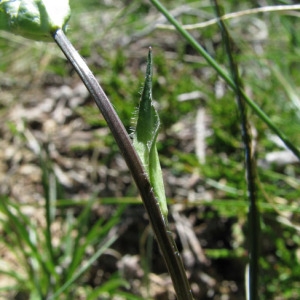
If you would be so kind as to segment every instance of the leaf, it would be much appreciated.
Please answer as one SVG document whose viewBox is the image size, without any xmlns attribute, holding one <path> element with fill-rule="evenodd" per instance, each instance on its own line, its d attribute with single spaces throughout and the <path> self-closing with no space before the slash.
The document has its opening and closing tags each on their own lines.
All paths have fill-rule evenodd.
<svg viewBox="0 0 300 300">
<path fill-rule="evenodd" d="M 159 116 L 153 105 L 152 96 L 152 51 L 150 47 L 149 52 L 145 81 L 138 112 L 138 117 L 136 127 L 133 138 L 133 144 L 141 160 L 146 171 L 158 202 L 162 214 L 166 220 L 168 212 L 163 182 L 163 178 L 156 146 L 156 141 L 160 124 Z"/>
<path fill-rule="evenodd" d="M 65 31 L 67 23 L 70 17 L 70 9 L 68 0 L 0 0 L 0 29 L 5 30 L 30 39 L 42 41 L 52 41 L 51 33 L 60 28 Z"/>
</svg>

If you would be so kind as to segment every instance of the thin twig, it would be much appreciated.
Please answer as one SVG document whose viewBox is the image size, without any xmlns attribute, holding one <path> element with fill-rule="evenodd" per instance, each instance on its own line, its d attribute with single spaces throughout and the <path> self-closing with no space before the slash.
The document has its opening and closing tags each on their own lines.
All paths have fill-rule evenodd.
<svg viewBox="0 0 300 300">
<path fill-rule="evenodd" d="M 189 284 L 187 278 L 182 261 L 171 233 L 168 229 L 162 215 L 156 198 L 140 159 L 133 146 L 130 138 L 126 130 L 106 95 L 94 76 L 82 58 L 64 34 L 60 29 L 53 33 L 53 38 L 77 72 L 80 77 L 94 99 L 98 107 L 105 119 L 115 139 L 139 189 L 144 205 L 148 213 L 151 224 L 163 256 L 172 279 L 175 291 L 179 300 L 188 300 L 193 299 Z"/>
<path fill-rule="evenodd" d="M 222 21 L 230 19 L 242 17 L 246 15 L 256 14 L 259 13 L 274 12 L 289 11 L 296 10 L 300 10 L 300 4 L 296 4 L 294 5 L 288 5 L 268 6 L 262 7 L 244 10 L 242 11 L 234 12 L 223 15 L 217 18 L 214 18 L 210 20 L 199 23 L 186 25 L 182 25 L 182 27 L 186 30 L 193 30 L 201 28 L 203 28 L 216 24 L 220 21 L 222 20 Z M 176 29 L 171 25 L 162 24 L 158 24 L 157 23 L 156 28 L 172 30 Z"/>
</svg>

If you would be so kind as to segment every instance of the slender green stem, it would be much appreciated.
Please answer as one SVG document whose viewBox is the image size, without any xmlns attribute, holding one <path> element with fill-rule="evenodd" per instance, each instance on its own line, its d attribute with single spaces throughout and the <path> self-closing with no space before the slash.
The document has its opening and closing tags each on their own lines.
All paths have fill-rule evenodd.
<svg viewBox="0 0 300 300">
<path fill-rule="evenodd" d="M 177 30 L 206 60 L 217 72 L 227 83 L 236 93 L 238 88 L 234 81 L 224 69 L 210 56 L 198 42 L 194 39 L 192 35 L 187 32 L 182 26 L 168 11 L 160 2 L 159 0 L 149 0 L 167 19 Z M 288 139 L 271 120 L 261 109 L 254 101 L 249 98 L 243 90 L 240 90 L 240 92 L 247 103 L 259 118 L 264 121 L 267 125 L 284 143 L 300 160 L 300 152 L 298 148 L 293 145 Z"/>
<path fill-rule="evenodd" d="M 54 174 L 51 171 L 46 160 L 42 157 L 42 153 L 40 153 L 40 164 L 42 168 L 42 179 L 45 196 L 45 201 L 46 223 L 46 228 L 45 232 L 47 248 L 48 249 L 50 258 L 49 261 L 53 267 L 55 264 L 55 258 L 52 241 L 53 240 L 51 230 L 51 226 L 53 219 L 53 210 L 55 206 L 53 202 L 55 201 L 56 197 L 56 190 Z M 56 272 L 53 272 L 51 276 L 56 275 Z"/>
<path fill-rule="evenodd" d="M 66 37 L 62 30 L 60 29 L 53 33 L 53 38 L 77 72 L 80 77 L 92 96 L 105 119 L 115 139 L 139 189 L 144 205 L 148 213 L 153 230 L 171 276 L 178 299 L 183 300 L 193 299 L 192 295 L 183 264 L 174 240 L 167 227 L 160 210 L 151 185 L 146 174 L 139 157 L 134 148 L 127 132 L 109 100 L 92 73 L 84 61 Z"/>
<path fill-rule="evenodd" d="M 237 102 L 240 114 L 241 126 L 241 130 L 245 153 L 246 176 L 247 180 L 247 188 L 249 200 L 248 220 L 249 228 L 249 300 L 258 300 L 258 278 L 259 270 L 258 263 L 259 257 L 260 231 L 259 212 L 257 207 L 256 164 L 251 139 L 250 127 L 247 115 L 246 105 L 241 88 L 242 84 L 240 76 L 239 77 L 238 67 L 233 56 L 233 49 L 234 44 L 221 17 L 220 7 L 217 0 L 213 0 L 219 22 L 220 27 L 228 58 L 232 77 L 236 87 L 236 94 Z"/>
</svg>

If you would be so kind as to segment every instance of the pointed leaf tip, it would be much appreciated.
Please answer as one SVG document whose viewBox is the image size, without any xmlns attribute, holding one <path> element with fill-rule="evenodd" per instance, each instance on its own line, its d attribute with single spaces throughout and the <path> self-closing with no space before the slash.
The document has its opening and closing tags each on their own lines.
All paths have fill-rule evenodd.
<svg viewBox="0 0 300 300">
<path fill-rule="evenodd" d="M 133 144 L 142 162 L 148 176 L 158 202 L 160 209 L 165 221 L 167 220 L 167 214 L 168 212 L 163 182 L 163 178 L 156 146 L 156 141 L 160 124 L 159 116 L 153 104 L 152 97 L 152 48 L 149 47 L 147 67 L 144 86 L 138 112 L 138 118 L 134 135 Z"/>
</svg>

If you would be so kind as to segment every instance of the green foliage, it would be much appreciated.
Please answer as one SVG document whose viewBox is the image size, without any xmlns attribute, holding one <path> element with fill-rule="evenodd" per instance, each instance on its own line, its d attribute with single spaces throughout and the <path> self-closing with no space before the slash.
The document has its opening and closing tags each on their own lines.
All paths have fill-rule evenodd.
<svg viewBox="0 0 300 300">
<path fill-rule="evenodd" d="M 69 0 L 59 0 L 55 1 L 51 0 L 3 0 L 0 4 L 0 29 L 9 31 L 15 34 L 21 35 L 29 39 L 48 41 L 52 41 L 51 33 L 59 28 L 66 29 L 66 24 L 70 17 Z"/>
<path fill-rule="evenodd" d="M 155 52 L 154 61 L 153 98 L 158 101 L 162 132 L 157 146 L 162 159 L 162 166 L 176 177 L 200 174 L 200 184 L 208 191 L 212 199 L 207 202 L 201 199 L 185 203 L 190 207 L 208 207 L 213 209 L 214 215 L 220 218 L 236 218 L 235 225 L 244 227 L 247 204 L 244 191 L 244 168 L 239 126 L 233 95 L 216 74 L 187 43 L 172 32 L 157 29 L 146 36 L 152 42 L 140 40 L 148 46 L 150 42 Z M 299 95 L 299 19 L 284 13 L 265 13 L 226 21 L 238 47 L 236 55 L 247 91 L 277 126 L 281 128 L 295 145 L 299 145 L 299 111 L 292 102 L 293 96 Z M 83 55 L 88 55 L 87 60 L 99 78 L 126 126 L 130 127 L 132 111 L 143 75 L 138 60 L 146 54 L 137 45 L 115 46 L 111 43 L 112 37 L 121 40 L 149 26 L 150 5 L 140 1 L 131 1 L 127 8 L 130 13 L 114 14 L 110 23 L 105 23 L 99 16 L 115 9 L 114 5 L 92 0 L 83 2 L 74 0 L 71 4 L 74 17 L 70 20 L 71 26 L 70 36 Z M 277 296 L 283 299 L 298 299 L 299 251 L 300 244 L 295 224 L 299 223 L 299 169 L 297 165 L 279 167 L 275 164 L 267 167 L 258 167 L 260 186 L 259 192 L 260 208 L 263 215 L 263 255 L 261 259 L 262 271 L 260 290 L 262 299 L 272 299 Z M 192 150 L 185 151 L 179 136 L 173 136 L 173 124 L 184 123 L 187 114 L 192 120 L 198 107 L 205 107 L 210 132 L 206 139 L 207 155 L 205 164 L 200 164 Z M 26 78 L 10 68 L 17 60 L 28 61 L 33 65 L 40 60 L 40 50 L 32 43 L 21 41 L 22 56 L 18 55 L 21 42 L 14 37 L 7 39 L 2 34 L 0 39 L 1 71 L 12 77 L 12 88 L 26 86 Z M 222 66 L 226 67 L 218 27 L 211 25 L 191 32 L 197 39 Z M 250 112 L 257 150 L 256 155 L 259 161 L 265 159 L 267 153 L 281 149 L 270 137 L 270 130 L 256 115 Z M 177 17 L 183 23 L 195 23 L 215 17 L 211 7 L 197 1 L 163 1 L 171 9 L 190 3 L 199 17 L 183 15 Z M 245 259 L 241 250 L 246 248 L 243 242 L 237 248 L 207 249 L 206 254 L 214 260 L 235 257 Z M 268 29 L 268 34 L 265 39 L 257 43 L 247 38 L 245 31 L 250 27 L 252 20 L 258 24 L 257 20 L 263 20 Z M 96 109 L 86 106 L 78 108 L 77 113 L 93 128 L 105 126 Z M 65 61 L 54 53 L 56 59 L 45 71 L 52 75 L 67 76 Z M 237 11 L 251 7 L 249 1 L 224 1 L 225 12 Z M 21 284 L 14 289 L 33 289 L 33 282 L 12 269 L 8 272 Z M 178 96 L 193 91 L 201 91 L 203 99 L 178 101 Z M 2 219 L 15 245 L 18 241 L 11 221 L 8 225 L 7 212 Z M 110 136 L 98 137 L 111 147 L 110 158 L 118 152 Z M 68 218 L 75 228 L 77 223 L 75 217 L 69 211 Z M 11 247 L 11 252 L 21 257 L 19 247 Z M 207 222 L 208 214 L 199 215 L 199 222 Z M 75 253 L 73 242 L 65 238 L 66 242 Z M 221 85 L 221 97 L 216 97 L 215 92 Z M 278 220 L 292 220 L 291 226 Z M 119 204 L 120 200 L 114 198 L 109 203 Z M 163 38 L 169 36 L 173 38 L 171 43 Z M 38 229 L 34 227 L 27 225 L 31 232 Z M 232 244 L 237 243 L 237 238 L 232 236 Z M 25 268 L 32 272 L 23 258 Z M 241 230 L 240 235 L 247 239 L 245 233 Z M 26 223 L 22 215 L 16 217 Z M 88 147 L 96 149 L 99 143 Z M 129 203 L 137 204 L 136 198 Z M 291 4 L 289 0 L 280 4 Z M 67 251 L 72 257 L 72 250 Z M 30 256 L 34 251 L 29 249 Z M 276 1 L 268 1 L 273 5 Z"/>
<path fill-rule="evenodd" d="M 2 269 L 1 273 L 11 278 L 16 283 L 2 288 L 2 293 L 8 292 L 12 289 L 19 290 L 21 295 L 32 299 L 67 299 L 71 295 L 76 296 L 79 291 L 76 287 L 82 276 L 89 268 L 118 237 L 116 234 L 108 235 L 110 231 L 118 222 L 124 207 L 122 205 L 108 221 L 100 218 L 92 224 L 90 218 L 95 200 L 89 200 L 85 204 L 79 215 L 75 217 L 74 212 L 77 204 L 72 202 L 73 208 L 64 207 L 60 208 L 61 217 L 57 219 L 55 211 L 58 191 L 56 180 L 48 160 L 42 160 L 43 182 L 46 198 L 45 207 L 34 208 L 43 212 L 40 222 L 32 222 L 32 217 L 25 214 L 22 206 L 16 204 L 7 197 L 1 197 L 1 225 L 5 234 L 0 239 L 1 245 L 7 248 L 21 268 L 21 272 L 14 271 L 13 268 L 6 270 Z M 125 281 L 116 277 L 105 283 L 101 288 L 92 291 L 87 289 L 86 299 L 95 299 L 96 296 L 110 294 L 119 287 L 126 285 Z M 58 226 L 62 229 L 58 237 L 53 233 L 54 226 Z M 93 250 L 93 254 L 88 257 L 87 252 Z"/>
<path fill-rule="evenodd" d="M 137 122 L 133 137 L 133 144 L 141 160 L 149 178 L 160 207 L 161 211 L 166 221 L 167 219 L 168 210 L 167 206 L 162 173 L 156 146 L 156 141 L 160 124 L 159 116 L 154 106 L 152 98 L 152 51 L 150 48 L 148 56 L 148 59 L 145 82 L 137 115 Z"/>
</svg>

